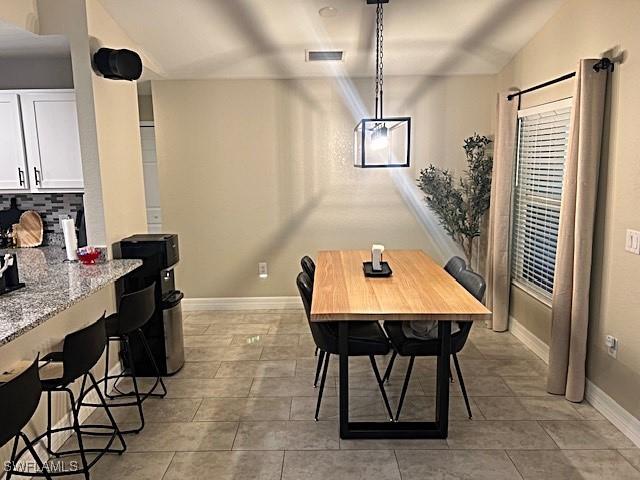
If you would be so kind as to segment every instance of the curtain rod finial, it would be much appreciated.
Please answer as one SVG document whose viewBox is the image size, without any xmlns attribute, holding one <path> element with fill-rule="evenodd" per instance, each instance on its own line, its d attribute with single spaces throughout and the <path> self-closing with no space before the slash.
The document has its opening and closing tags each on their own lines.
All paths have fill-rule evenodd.
<svg viewBox="0 0 640 480">
<path fill-rule="evenodd" d="M 596 72 L 600 72 L 601 70 L 605 70 L 613 72 L 615 68 L 615 64 L 608 58 L 604 57 L 593 66 L 593 68 Z"/>
</svg>

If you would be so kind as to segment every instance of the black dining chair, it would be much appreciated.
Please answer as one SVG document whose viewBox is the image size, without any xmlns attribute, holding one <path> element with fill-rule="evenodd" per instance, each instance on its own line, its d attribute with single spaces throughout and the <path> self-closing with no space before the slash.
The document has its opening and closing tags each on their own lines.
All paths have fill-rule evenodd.
<svg viewBox="0 0 640 480">
<path fill-rule="evenodd" d="M 312 285 L 314 280 L 316 267 L 315 263 L 312 258 L 308 256 L 303 256 L 300 262 L 303 273 L 304 271 L 310 278 Z"/>
<path fill-rule="evenodd" d="M 416 356 L 439 356 L 439 339 L 419 339 L 407 337 L 403 331 L 401 322 L 384 322 L 384 329 L 392 344 L 394 351 L 394 355 L 406 356 L 410 357 L 395 418 L 397 422 L 400 415 Z M 458 322 L 459 330 L 451 335 L 451 352 L 467 410 L 470 420 L 472 417 L 472 413 L 457 355 L 464 347 L 468 338 L 473 322 Z M 458 282 L 472 295 L 481 302 L 486 288 L 486 283 L 480 275 L 468 270 L 463 270 L 457 276 Z M 390 362 L 384 377 L 385 381 L 391 375 L 392 362 Z"/>
<path fill-rule="evenodd" d="M 5 464 L 6 480 L 10 480 L 11 476 L 15 474 L 29 476 L 36 475 L 51 479 L 46 467 L 36 451 L 33 443 L 22 430 L 31 419 L 37 408 L 41 397 L 42 387 L 39 376 L 38 366 L 39 362 L 37 358 L 28 368 L 12 379 L 5 383 L 0 384 L 0 426 L 0 448 L 13 439 L 13 445 L 10 460 Z M 16 469 L 22 456 L 29 452 L 39 468 L 39 472 L 26 472 Z M 23 440 L 25 447 L 18 452 L 19 440 Z"/>
<path fill-rule="evenodd" d="M 143 289 L 123 295 L 119 303 L 118 311 L 106 318 L 106 329 L 108 342 L 116 342 L 123 345 L 129 369 L 111 377 L 108 373 L 109 351 L 107 347 L 105 373 L 102 381 L 105 396 L 111 399 L 134 398 L 131 402 L 114 402 L 109 405 L 112 407 L 137 407 L 139 419 L 139 426 L 131 429 L 122 431 L 122 433 L 139 433 L 144 427 L 145 423 L 143 409 L 143 402 L 149 397 L 164 397 L 167 392 L 165 385 L 154 357 L 142 328 L 152 316 L 156 307 L 154 293 L 156 286 L 155 282 Z M 145 392 L 140 392 L 130 340 L 133 334 L 137 335 L 156 374 L 154 384 Z M 123 392 L 119 390 L 118 383 L 122 378 L 131 378 L 134 390 L 130 392 Z M 113 387 L 117 393 L 109 393 L 108 388 L 108 380 L 115 380 Z M 155 393 L 157 386 L 161 387 L 162 393 Z"/>
<path fill-rule="evenodd" d="M 390 350 L 390 344 L 378 322 L 363 322 L 355 321 L 350 323 L 349 329 L 348 350 L 349 356 L 368 356 L 390 420 L 393 418 L 387 395 L 375 359 L 375 355 L 386 355 Z M 299 272 L 296 282 L 301 297 L 314 341 L 324 358 L 322 374 L 314 418 L 317 422 L 320 409 L 323 391 L 329 366 L 329 359 L 331 354 L 339 354 L 338 337 L 338 322 L 311 322 L 311 307 L 313 286 L 310 278 L 305 272 Z"/>
<path fill-rule="evenodd" d="M 309 277 L 313 286 L 315 275 L 315 271 L 316 267 L 315 263 L 311 257 L 305 255 L 301 259 L 300 264 L 303 272 L 305 272 Z M 322 362 L 322 358 L 319 358 L 318 361 L 314 383 L 314 387 L 316 387 L 321 367 Z M 316 345 L 314 353 L 314 357 L 318 355 L 319 351 L 318 347 Z"/>
<path fill-rule="evenodd" d="M 454 256 L 445 264 L 444 269 L 448 273 L 452 276 L 457 279 L 459 274 L 463 271 L 466 270 L 467 266 L 465 260 L 458 256 Z"/>
<path fill-rule="evenodd" d="M 81 460 L 81 468 L 71 471 L 57 470 L 52 476 L 76 474 L 83 474 L 87 480 L 90 478 L 90 470 L 105 453 L 123 454 L 126 449 L 126 443 L 113 417 L 92 371 L 102 356 L 106 347 L 107 341 L 105 326 L 105 318 L 104 313 L 98 321 L 65 337 L 62 351 L 49 353 L 42 360 L 51 363 L 61 365 L 61 376 L 53 378 L 45 378 L 41 380 L 42 390 L 47 393 L 47 430 L 36 439 L 47 437 L 46 446 L 48 453 L 55 457 L 71 455 L 79 455 Z M 66 393 L 69 398 L 72 411 L 72 425 L 67 427 L 52 428 L 52 394 L 56 392 Z M 80 409 L 88 404 L 84 402 L 86 396 L 94 390 L 100 403 L 90 405 L 101 407 L 105 412 L 109 421 L 109 425 L 80 424 Z M 75 432 L 79 449 L 60 451 L 52 451 L 52 434 L 61 432 Z M 105 435 L 110 437 L 104 448 L 84 448 L 83 435 Z M 81 378 L 82 382 L 77 400 L 71 388 L 72 383 Z M 122 448 L 110 448 L 117 437 Z M 88 462 L 87 454 L 98 454 Z"/>
<path fill-rule="evenodd" d="M 452 256 L 445 265 L 444 269 L 446 272 L 457 280 L 459 276 L 462 271 L 466 270 L 466 264 L 465 260 L 458 256 Z M 397 357 L 397 352 L 394 350 L 391 358 L 387 366 L 384 377 L 383 376 L 383 381 L 388 382 L 390 375 Z M 453 384 L 453 378 L 450 368 L 449 373 L 450 380 Z"/>
</svg>

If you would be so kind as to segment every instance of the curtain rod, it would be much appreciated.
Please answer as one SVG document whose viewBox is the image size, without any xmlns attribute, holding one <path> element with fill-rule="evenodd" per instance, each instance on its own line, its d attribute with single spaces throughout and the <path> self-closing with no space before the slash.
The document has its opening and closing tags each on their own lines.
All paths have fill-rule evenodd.
<svg viewBox="0 0 640 480">
<path fill-rule="evenodd" d="M 576 72 L 572 72 L 556 78 L 534 86 L 521 91 L 510 94 L 506 97 L 510 101 L 516 97 L 520 97 L 525 94 L 569 79 L 575 77 Z M 614 63 L 607 57 L 603 58 L 592 67 L 597 72 L 604 70 L 614 71 Z"/>
</svg>

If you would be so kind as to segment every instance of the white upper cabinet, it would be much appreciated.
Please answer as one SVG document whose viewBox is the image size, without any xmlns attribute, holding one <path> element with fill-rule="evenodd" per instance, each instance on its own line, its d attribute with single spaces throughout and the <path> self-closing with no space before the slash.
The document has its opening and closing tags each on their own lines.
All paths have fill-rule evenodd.
<svg viewBox="0 0 640 480">
<path fill-rule="evenodd" d="M 75 97 L 73 92 L 35 92 L 19 94 L 21 106 L 24 137 L 31 191 L 79 191 L 83 189 L 83 180 Z"/>
<path fill-rule="evenodd" d="M 18 95 L 14 93 L 0 93 L 0 190 L 26 190 L 29 188 L 26 161 L 23 142 L 19 100 Z"/>
</svg>

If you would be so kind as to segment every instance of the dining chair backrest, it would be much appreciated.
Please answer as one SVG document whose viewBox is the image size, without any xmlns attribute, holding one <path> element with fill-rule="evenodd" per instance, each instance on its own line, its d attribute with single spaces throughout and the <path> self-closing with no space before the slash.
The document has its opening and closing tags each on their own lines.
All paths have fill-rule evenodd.
<svg viewBox="0 0 640 480">
<path fill-rule="evenodd" d="M 30 420 L 37 409 L 40 399 L 42 388 L 39 376 L 38 365 L 38 357 L 34 362 L 25 370 L 15 377 L 6 383 L 0 385 L 0 426 L 0 448 L 18 434 Z"/>
<path fill-rule="evenodd" d="M 457 277 L 458 282 L 476 299 L 481 302 L 484 296 L 486 288 L 486 283 L 482 276 L 476 273 L 466 269 L 465 269 L 459 273 Z M 458 351 L 463 347 L 469 335 L 473 322 L 469 321 L 465 322 L 458 322 L 460 330 L 456 336 L 458 337 L 455 343 Z"/>
<path fill-rule="evenodd" d="M 329 346 L 332 342 L 332 333 L 331 326 L 326 322 L 311 322 L 311 310 L 313 290 L 313 285 L 308 274 L 304 272 L 300 272 L 297 277 L 296 282 L 302 300 L 312 336 L 317 347 L 325 351 L 330 350 Z"/>
<path fill-rule="evenodd" d="M 448 273 L 453 277 L 457 279 L 461 272 L 466 269 L 466 264 L 465 260 L 458 256 L 454 256 L 448 261 L 444 267 L 444 270 Z"/>
<path fill-rule="evenodd" d="M 90 325 L 70 334 L 65 337 L 63 345 L 63 377 L 65 381 L 71 382 L 90 371 L 100 359 L 105 349 L 107 340 L 105 326 L 105 313 L 97 321 Z"/>
<path fill-rule="evenodd" d="M 147 323 L 152 316 L 156 308 L 155 295 L 155 290 L 156 284 L 154 281 L 151 285 L 143 289 L 123 295 L 119 304 L 118 315 L 119 324 L 118 333 L 123 334 L 135 331 L 142 326 Z"/>
<path fill-rule="evenodd" d="M 313 285 L 316 267 L 315 263 L 312 258 L 308 256 L 303 256 L 300 262 L 301 266 L 304 273 L 308 275 L 311 281 L 312 285 Z"/>
</svg>

